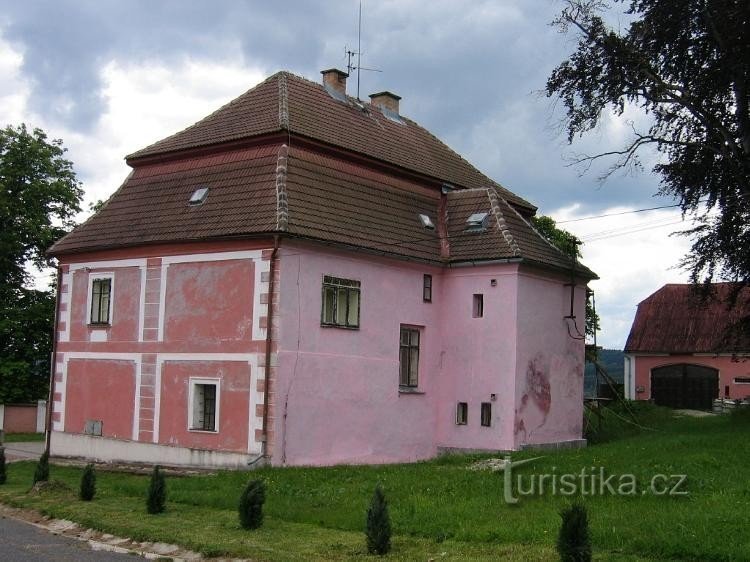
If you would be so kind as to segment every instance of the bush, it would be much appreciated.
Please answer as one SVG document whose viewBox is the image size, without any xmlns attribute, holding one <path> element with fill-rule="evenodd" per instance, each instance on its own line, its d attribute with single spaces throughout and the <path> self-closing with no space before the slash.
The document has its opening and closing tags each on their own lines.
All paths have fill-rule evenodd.
<svg viewBox="0 0 750 562">
<path fill-rule="evenodd" d="M 366 529 L 367 549 L 369 553 L 381 555 L 387 554 L 391 548 L 391 526 L 387 503 L 384 494 L 380 485 L 378 485 L 375 490 L 367 512 Z"/>
<path fill-rule="evenodd" d="M 165 478 L 158 465 L 156 465 L 152 471 L 150 483 L 148 490 L 147 503 L 147 512 L 150 514 L 158 514 L 164 512 L 166 503 L 166 497 L 167 495 Z"/>
<path fill-rule="evenodd" d="M 263 505 L 265 501 L 265 483 L 261 480 L 250 480 L 241 494 L 238 508 L 240 523 L 243 529 L 257 529 L 263 524 Z"/>
<path fill-rule="evenodd" d="M 4 449 L 0 444 L 0 485 L 4 484 L 7 479 L 6 461 Z"/>
<path fill-rule="evenodd" d="M 562 523 L 557 541 L 557 550 L 560 556 L 561 562 L 589 562 L 592 558 L 592 552 L 588 527 L 588 521 L 586 509 L 583 505 L 576 503 L 564 509 L 560 512 Z"/>
<path fill-rule="evenodd" d="M 88 464 L 85 468 L 82 475 L 80 484 L 79 497 L 82 501 L 92 501 L 96 492 L 96 477 L 93 464 Z"/>
<path fill-rule="evenodd" d="M 40 482 L 45 482 L 49 480 L 49 454 L 46 452 L 42 454 L 42 455 L 37 463 L 33 478 L 33 483 L 34 485 Z"/>
</svg>

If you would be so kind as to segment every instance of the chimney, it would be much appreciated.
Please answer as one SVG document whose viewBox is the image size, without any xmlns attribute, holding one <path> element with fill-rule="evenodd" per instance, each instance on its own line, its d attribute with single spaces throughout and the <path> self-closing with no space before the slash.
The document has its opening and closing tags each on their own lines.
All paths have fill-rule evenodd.
<svg viewBox="0 0 750 562">
<path fill-rule="evenodd" d="M 344 95 L 346 94 L 346 81 L 348 74 L 336 68 L 333 68 L 321 71 L 323 84 L 327 88 Z"/>
<path fill-rule="evenodd" d="M 388 111 L 396 115 L 399 115 L 399 101 L 401 97 L 388 91 L 383 91 L 378 93 L 370 94 L 371 103 L 372 105 Z"/>
</svg>

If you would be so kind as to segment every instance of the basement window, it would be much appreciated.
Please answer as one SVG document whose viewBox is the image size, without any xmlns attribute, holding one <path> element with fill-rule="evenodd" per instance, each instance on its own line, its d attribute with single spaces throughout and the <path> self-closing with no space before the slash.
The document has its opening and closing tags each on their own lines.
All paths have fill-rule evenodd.
<svg viewBox="0 0 750 562">
<path fill-rule="evenodd" d="M 190 378 L 190 385 L 189 410 L 189 430 L 198 431 L 218 432 L 219 406 L 219 381 L 216 379 L 196 379 Z"/>
<path fill-rule="evenodd" d="M 490 402 L 482 402 L 481 405 L 481 426 L 487 427 L 491 427 L 492 410 L 492 406 Z"/>
<path fill-rule="evenodd" d="M 428 274 L 423 274 L 423 302 L 432 302 L 432 275 Z"/>
<path fill-rule="evenodd" d="M 89 324 L 95 326 L 106 326 L 111 324 L 113 273 L 106 274 L 97 274 L 89 276 L 89 312 L 90 310 Z"/>
<path fill-rule="evenodd" d="M 419 356 L 420 348 L 420 331 L 418 328 L 401 325 L 400 330 L 399 361 L 399 387 L 414 388 L 418 387 Z"/>
<path fill-rule="evenodd" d="M 468 421 L 468 402 L 458 402 L 456 412 L 456 425 L 467 425 Z"/>
<path fill-rule="evenodd" d="M 321 326 L 336 327 L 358 329 L 360 322 L 360 281 L 339 278 L 327 275 L 323 277 L 322 296 Z"/>
<path fill-rule="evenodd" d="M 734 379 L 734 383 L 737 384 L 750 384 L 750 376 L 745 376 L 747 377 L 735 377 Z"/>
<path fill-rule="evenodd" d="M 187 205 L 193 206 L 197 206 L 202 204 L 206 201 L 209 191 L 209 187 L 200 187 L 194 191 L 189 200 Z"/>
<path fill-rule="evenodd" d="M 483 294 L 473 294 L 472 313 L 472 318 L 482 318 L 484 309 L 483 300 Z"/>
</svg>

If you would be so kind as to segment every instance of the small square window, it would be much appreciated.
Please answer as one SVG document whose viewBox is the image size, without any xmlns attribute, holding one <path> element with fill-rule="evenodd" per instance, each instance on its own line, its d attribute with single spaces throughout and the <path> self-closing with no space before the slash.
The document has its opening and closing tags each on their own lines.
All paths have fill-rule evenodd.
<svg viewBox="0 0 750 562">
<path fill-rule="evenodd" d="M 466 425 L 468 422 L 468 403 L 464 402 L 458 402 L 456 412 L 456 425 Z"/>
<path fill-rule="evenodd" d="M 432 275 L 428 274 L 424 274 L 423 279 L 423 302 L 432 302 Z"/>
<path fill-rule="evenodd" d="M 106 325 L 110 324 L 112 292 L 112 277 L 95 277 L 90 279 L 90 314 L 89 323 L 96 325 Z"/>
<path fill-rule="evenodd" d="M 191 380 L 191 388 L 190 429 L 201 431 L 218 431 L 218 381 Z"/>
<path fill-rule="evenodd" d="M 490 402 L 482 402 L 481 405 L 481 425 L 487 427 L 491 427 L 492 410 L 492 406 Z"/>
<path fill-rule="evenodd" d="M 403 387 L 418 387 L 418 381 L 420 341 L 420 333 L 419 329 L 413 327 L 401 326 L 400 331 L 399 360 L 399 385 Z"/>
<path fill-rule="evenodd" d="M 321 325 L 326 326 L 349 328 L 358 328 L 360 320 L 360 281 L 342 279 L 330 276 L 323 276 Z"/>
<path fill-rule="evenodd" d="M 483 312 L 484 308 L 483 303 L 483 294 L 473 294 L 473 301 L 472 316 L 475 318 L 479 318 L 483 317 Z"/>
<path fill-rule="evenodd" d="M 741 376 L 739 377 L 735 377 L 734 379 L 734 383 L 737 384 L 750 384 L 750 376 Z"/>
</svg>

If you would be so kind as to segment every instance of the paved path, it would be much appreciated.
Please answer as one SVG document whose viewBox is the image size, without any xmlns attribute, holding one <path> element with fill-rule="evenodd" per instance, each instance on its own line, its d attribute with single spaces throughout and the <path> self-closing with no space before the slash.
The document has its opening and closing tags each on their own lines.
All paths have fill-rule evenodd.
<svg viewBox="0 0 750 562">
<path fill-rule="evenodd" d="M 41 455 L 44 450 L 44 442 L 17 442 L 15 443 L 4 443 L 6 458 L 9 461 L 20 460 L 37 460 Z"/>
<path fill-rule="evenodd" d="M 40 561 L 71 562 L 120 562 L 138 560 L 133 555 L 112 553 L 92 550 L 86 542 L 52 534 L 27 523 L 3 517 L 0 520 L 0 559 L 4 562 L 36 562 Z"/>
</svg>

